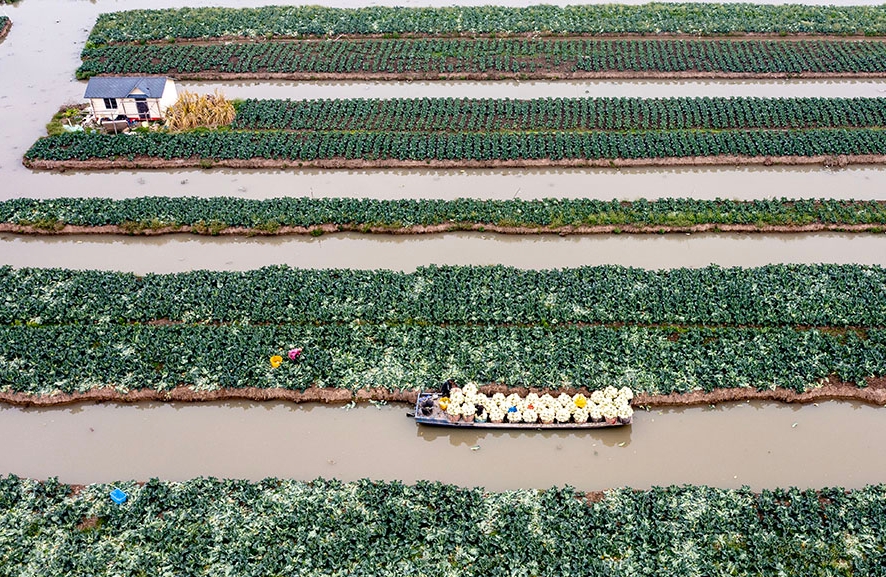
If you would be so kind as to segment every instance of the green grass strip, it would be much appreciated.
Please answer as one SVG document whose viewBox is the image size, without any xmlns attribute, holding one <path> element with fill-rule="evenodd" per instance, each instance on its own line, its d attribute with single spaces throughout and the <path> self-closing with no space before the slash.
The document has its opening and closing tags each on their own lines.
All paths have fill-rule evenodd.
<svg viewBox="0 0 886 577">
<path fill-rule="evenodd" d="M 410 486 L 399 482 L 316 480 L 309 482 L 270 478 L 257 482 L 203 478 L 175 482 L 152 479 L 142 485 L 131 482 L 89 485 L 72 494 L 72 488 L 53 479 L 42 482 L 10 476 L 0 479 L 0 576 L 29 575 L 79 576 L 154 575 L 235 575 L 239 577 L 299 575 L 399 577 L 403 575 L 505 577 L 516 575 L 880 575 L 884 563 L 886 486 L 880 485 L 851 490 L 836 487 L 819 490 L 777 489 L 755 493 L 748 489 L 719 489 L 705 486 L 657 487 L 643 491 L 626 488 L 607 490 L 596 503 L 572 488 L 491 492 L 423 481 Z M 129 500 L 119 507 L 107 495 L 116 487 L 128 492 Z"/>
<path fill-rule="evenodd" d="M 198 165 L 203 161 L 234 159 L 238 160 L 263 159 L 291 162 L 337 159 L 371 161 L 418 161 L 495 162 L 511 160 L 570 160 L 658 159 L 731 155 L 746 157 L 840 155 L 886 155 L 886 131 L 878 129 L 816 129 L 818 130 L 663 131 L 575 133 L 571 132 L 491 133 L 351 132 L 322 131 L 306 133 L 263 131 L 156 133 L 138 133 L 122 136 L 93 133 L 69 133 L 41 138 L 25 153 L 25 160 L 72 161 L 150 158 L 163 160 L 189 159 Z"/>
<path fill-rule="evenodd" d="M 109 324 L 144 323 L 163 319 L 172 322 L 298 325 L 364 323 L 427 326 L 474 326 L 527 325 L 541 328 L 569 324 L 644 324 L 795 327 L 800 326 L 870 328 L 886 327 L 886 269 L 876 266 L 823 264 L 819 265 L 772 265 L 756 268 L 685 268 L 655 271 L 615 266 L 584 267 L 548 270 L 525 270 L 501 266 L 425 266 L 414 272 L 298 269 L 280 266 L 241 272 L 204 271 L 136 276 L 127 272 L 0 268 L 0 323 L 8 325 Z"/>
<path fill-rule="evenodd" d="M 558 34 L 639 34 L 684 33 L 698 35 L 742 33 L 811 34 L 856 34 L 879 35 L 886 33 L 886 9 L 881 6 L 833 6 L 695 3 L 652 3 L 634 6 L 611 4 L 557 7 L 549 5 L 521 7 L 484 6 L 427 8 L 366 7 L 362 8 L 334 8 L 315 6 L 270 6 L 259 8 L 193 8 L 125 11 L 101 14 L 89 36 L 89 44 L 182 38 L 214 38 L 230 36 L 252 37 L 357 34 L 471 34 L 548 32 Z"/>
<path fill-rule="evenodd" d="M 0 222 L 50 231 L 60 230 L 64 225 L 91 227 L 114 225 L 132 233 L 155 232 L 167 227 L 193 227 L 192 233 L 212 234 L 231 226 L 258 232 L 275 233 L 282 227 L 317 227 L 330 224 L 368 232 L 374 228 L 390 230 L 451 224 L 454 229 L 477 226 L 557 229 L 561 227 L 690 227 L 698 225 L 750 225 L 756 227 L 824 225 L 830 227 L 886 224 L 886 203 L 879 201 L 816 199 L 772 199 L 747 201 L 725 200 L 667 199 L 630 201 L 581 199 L 495 200 L 469 199 L 394 199 L 286 197 L 260 200 L 226 197 L 140 197 L 127 199 L 90 198 L 14 199 L 0 201 Z"/>
<path fill-rule="evenodd" d="M 473 327 L 361 324 L 344 325 L 86 325 L 0 326 L 0 392 L 43 396 L 112 387 L 121 392 L 133 390 L 167 391 L 181 385 L 200 391 L 249 387 L 301 390 L 309 388 L 416 390 L 431 387 L 445 379 L 549 388 L 629 386 L 637 393 L 671 394 L 728 388 L 810 390 L 830 375 L 864 387 L 867 378 L 886 376 L 886 330 L 842 332 L 780 328 L 743 329 L 612 327 L 543 327 L 497 326 Z M 298 361 L 273 368 L 268 359 L 298 346 L 304 349 Z"/>
</svg>

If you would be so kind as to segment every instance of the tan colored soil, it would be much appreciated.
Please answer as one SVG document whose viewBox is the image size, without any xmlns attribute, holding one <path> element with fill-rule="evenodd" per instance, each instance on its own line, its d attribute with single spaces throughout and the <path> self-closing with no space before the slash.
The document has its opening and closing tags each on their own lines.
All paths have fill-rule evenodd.
<svg viewBox="0 0 886 577">
<path fill-rule="evenodd" d="M 202 168 L 269 169 L 314 168 L 355 170 L 380 168 L 456 168 L 460 169 L 491 168 L 603 167 L 692 166 L 782 165 L 786 166 L 809 165 L 821 165 L 831 167 L 841 167 L 860 164 L 886 164 L 886 155 L 870 155 L 765 156 L 741 156 L 733 155 L 624 159 L 561 159 L 465 160 L 414 160 L 380 159 L 373 160 L 361 159 L 329 158 L 306 161 L 282 160 L 261 158 L 212 160 L 195 158 L 164 159 L 153 157 L 136 157 L 132 160 L 121 158 L 114 159 L 64 160 L 23 159 L 23 165 L 35 170 L 113 170 Z"/>
<path fill-rule="evenodd" d="M 341 232 L 357 232 L 371 234 L 412 235 L 438 234 L 457 231 L 491 232 L 508 235 L 525 235 L 556 234 L 562 236 L 572 235 L 625 234 L 710 233 L 786 233 L 835 232 L 881 232 L 885 226 L 881 224 L 845 224 L 817 223 L 794 225 L 716 224 L 712 223 L 687 226 L 645 226 L 623 225 L 569 226 L 503 226 L 492 224 L 457 222 L 448 222 L 435 225 L 415 225 L 402 227 L 366 226 L 347 224 L 326 224 L 303 227 L 280 227 L 274 231 L 237 227 L 228 227 L 215 231 L 206 227 L 180 226 L 169 226 L 154 228 L 128 228 L 115 225 L 89 226 L 61 225 L 51 229 L 20 225 L 13 223 L 0 223 L 0 233 L 31 235 L 107 235 L 158 236 L 168 234 L 191 234 L 215 236 L 270 236 L 331 234 Z"/>
<path fill-rule="evenodd" d="M 211 391 L 195 391 L 187 387 L 181 386 L 168 391 L 142 390 L 121 393 L 111 387 L 96 389 L 83 393 L 44 395 L 33 395 L 24 393 L 0 392 L 0 402 L 20 406 L 44 407 L 66 405 L 83 402 L 110 402 L 127 403 L 148 401 L 179 402 L 221 401 L 227 400 L 274 401 L 338 403 L 380 401 L 414 404 L 419 393 L 415 390 L 392 391 L 380 388 L 353 391 L 346 389 L 324 388 L 309 388 L 303 391 L 278 388 L 268 389 L 251 387 L 239 389 L 228 388 Z M 863 388 L 831 378 L 826 384 L 804 393 L 798 393 L 785 389 L 763 390 L 748 388 L 717 389 L 711 392 L 676 393 L 667 395 L 636 394 L 632 402 L 633 406 L 687 406 L 758 400 L 791 403 L 811 403 L 829 400 L 859 401 L 875 405 L 886 405 L 886 376 L 869 379 L 867 386 Z M 525 395 L 531 392 L 544 393 L 545 389 L 506 386 L 502 384 L 483 385 L 480 390 L 489 395 L 499 392 Z M 563 388 L 556 391 L 571 394 L 581 393 L 590 394 L 585 388 Z"/>
</svg>

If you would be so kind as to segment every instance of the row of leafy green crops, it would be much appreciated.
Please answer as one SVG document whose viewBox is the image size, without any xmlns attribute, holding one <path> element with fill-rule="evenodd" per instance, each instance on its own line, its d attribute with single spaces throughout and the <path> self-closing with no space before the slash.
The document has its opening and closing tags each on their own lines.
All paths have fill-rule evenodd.
<svg viewBox="0 0 886 577">
<path fill-rule="evenodd" d="M 864 387 L 868 379 L 886 376 L 886 329 L 836 331 L 832 329 L 667 327 L 567 325 L 547 328 L 540 325 L 467 326 L 404 324 L 234 324 L 134 324 L 0 325 L 0 380 L 3 393 L 45 396 L 111 387 L 121 393 L 138 390 L 163 392 L 181 386 L 203 391 L 249 387 L 296 390 L 318 387 L 353 391 L 377 389 L 418 391 L 447 379 L 550 389 L 584 387 L 590 390 L 626 386 L 638 393 L 667 394 L 731 389 L 809 391 L 830 377 Z M 297 347 L 303 350 L 297 361 L 275 367 L 268 359 Z"/>
<path fill-rule="evenodd" d="M 745 33 L 868 35 L 886 35 L 886 10 L 881 6 L 828 6 L 696 3 L 652 3 L 635 6 L 617 4 L 560 6 L 542 5 L 523 7 L 484 6 L 420 8 L 371 7 L 348 9 L 313 6 L 271 6 L 259 8 L 192 8 L 153 10 L 134 10 L 101 14 L 88 38 L 90 44 L 145 41 L 181 38 L 203 38 L 293 36 L 408 34 L 442 35 L 546 33 L 561 34 L 643 34 L 682 33 L 698 35 Z"/>
<path fill-rule="evenodd" d="M 25 153 L 25 162 L 36 160 L 58 161 L 147 157 L 162 159 L 190 159 L 196 164 L 205 159 L 274 159 L 284 161 L 308 161 L 343 158 L 376 161 L 486 161 L 548 159 L 647 159 L 734 155 L 746 157 L 840 155 L 886 155 L 886 131 L 873 128 L 852 129 L 693 131 L 476 133 L 378 132 L 351 132 L 319 131 L 315 132 L 267 131 L 152 133 L 133 134 L 122 137 L 97 133 L 68 133 L 41 138 Z"/>
<path fill-rule="evenodd" d="M 882 268 L 853 265 L 774 265 L 757 269 L 678 269 L 658 272 L 610 266 L 530 272 L 506 267 L 428 267 L 414 272 L 292 269 L 276 266 L 247 272 L 202 271 L 141 277 L 114 272 L 0 268 L 0 289 L 7 297 L 0 308 L 0 379 L 4 391 L 38 395 L 80 392 L 103 386 L 164 391 L 182 385 L 204 390 L 248 387 L 302 389 L 314 386 L 356 390 L 379 387 L 392 390 L 415 389 L 446 378 L 521 386 L 602 388 L 616 382 L 653 395 L 742 387 L 763 389 L 777 387 L 803 392 L 831 376 L 863 385 L 868 378 L 886 375 L 886 273 Z M 267 359 L 299 346 L 305 351 L 299 361 L 275 368 Z"/>
<path fill-rule="evenodd" d="M 53 479 L 42 482 L 10 476 L 0 478 L 0 543 L 4 552 L 0 573 L 4 577 L 24 575 L 166 575 L 173 566 L 178 575 L 234 575 L 249 577 L 289 574 L 343 576 L 455 575 L 493 577 L 521 575 L 880 575 L 884 560 L 886 487 L 881 485 L 849 490 L 837 487 L 818 490 L 776 489 L 755 493 L 748 489 L 721 489 L 704 486 L 658 487 L 643 491 L 626 488 L 607 490 L 596 503 L 574 488 L 495 492 L 425 481 L 408 486 L 400 482 L 268 479 L 256 482 L 202 478 L 176 482 L 152 479 L 145 483 L 125 482 L 72 488 Z M 128 502 L 118 507 L 107 496 L 117 486 L 129 494 Z"/>
<path fill-rule="evenodd" d="M 547 270 L 521 270 L 503 266 L 419 268 L 416 272 L 294 269 L 287 267 L 268 267 L 246 272 L 201 271 L 141 277 L 120 272 L 0 268 L 0 293 L 10 297 L 0 302 L 0 324 L 27 325 L 144 323 L 160 319 L 190 323 L 250 323 L 297 324 L 366 322 L 417 325 L 501 325 L 512 324 L 546 326 L 583 323 L 619 323 L 752 326 L 886 327 L 886 270 L 875 266 L 822 264 L 818 265 L 771 265 L 759 268 L 689 268 L 654 271 L 613 266 Z"/>
<path fill-rule="evenodd" d="M 449 224 L 456 228 L 478 225 L 496 225 L 505 227 L 544 228 L 603 226 L 676 227 L 711 224 L 716 225 L 793 226 L 820 224 L 832 227 L 859 225 L 886 226 L 886 203 L 879 201 L 812 199 L 772 199 L 751 201 L 678 199 L 641 200 L 630 202 L 587 199 L 493 200 L 463 198 L 455 199 L 411 199 L 315 198 L 302 196 L 261 200 L 229 197 L 140 197 L 124 199 L 94 198 L 63 198 L 43 200 L 18 198 L 0 201 L 0 223 L 56 230 L 64 225 L 91 226 L 117 225 L 129 232 L 157 231 L 164 227 L 192 226 L 195 233 L 211 233 L 225 227 L 240 227 L 253 231 L 278 232 L 281 227 L 308 227 L 331 224 L 364 230 L 374 227 L 388 229 Z"/>
<path fill-rule="evenodd" d="M 246 100 L 238 104 L 234 128 L 249 130 L 338 130 L 464 132 L 548 130 L 661 130 L 694 129 L 871 127 L 886 125 L 886 98 L 701 98 L 680 97 L 676 98 L 543 98 L 530 100 L 433 98 L 405 99 Z"/>
<path fill-rule="evenodd" d="M 457 77 L 461 75 L 542 77 L 645 73 L 722 75 L 823 74 L 883 74 L 886 70 L 886 41 L 801 40 L 795 41 L 766 40 L 624 39 L 604 40 L 533 38 L 506 38 L 502 39 L 393 39 L 261 42 L 197 45 L 115 45 L 87 48 L 82 52 L 83 63 L 76 73 L 80 79 L 99 74 L 174 74 L 181 79 L 198 78 L 216 74 L 234 78 L 268 74 L 321 78 L 325 74 L 412 78 Z"/>
</svg>

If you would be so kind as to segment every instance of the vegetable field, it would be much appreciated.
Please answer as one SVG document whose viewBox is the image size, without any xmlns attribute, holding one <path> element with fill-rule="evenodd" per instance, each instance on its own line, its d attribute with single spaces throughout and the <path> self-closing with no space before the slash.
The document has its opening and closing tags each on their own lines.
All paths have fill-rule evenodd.
<svg viewBox="0 0 886 577">
<path fill-rule="evenodd" d="M 82 51 L 83 63 L 76 73 L 81 79 L 100 74 L 171 74 L 180 79 L 247 78 L 338 79 L 343 78 L 436 79 L 664 77 L 883 76 L 886 72 L 886 42 L 879 40 L 848 41 L 829 39 L 814 40 L 590 39 L 520 38 L 474 39 L 460 38 L 450 39 L 428 38 L 424 39 L 359 39 L 211 44 L 119 45 L 88 47 Z"/>
<path fill-rule="evenodd" d="M 326 270 L 269 267 L 247 272 L 197 271 L 177 274 L 136 276 L 128 273 L 0 267 L 0 293 L 16 297 L 0 303 L 0 324 L 26 325 L 143 323 L 159 319 L 189 323 L 246 323 L 297 324 L 361 322 L 403 324 L 524 324 L 603 323 L 863 327 L 886 327 L 886 271 L 882 267 L 857 265 L 772 265 L 760 268 L 728 268 L 674 269 L 657 271 L 611 266 L 545 270 L 524 270 L 501 266 L 473 267 L 424 267 L 413 273 L 332 269 Z"/>
<path fill-rule="evenodd" d="M 699 225 L 730 226 L 750 226 L 758 230 L 769 230 L 773 227 L 821 226 L 832 229 L 878 231 L 886 224 L 886 203 L 879 201 L 776 199 L 752 201 L 673 199 L 627 202 L 584 199 L 503 200 L 459 199 L 384 199 L 285 197 L 266 200 L 256 200 L 228 197 L 201 198 L 187 197 L 139 197 L 117 200 L 104 198 L 12 199 L 0 202 L 0 223 L 50 232 L 61 231 L 65 225 L 84 227 L 118 226 L 121 232 L 133 234 L 162 232 L 166 228 L 176 230 L 186 226 L 195 234 L 217 234 L 226 228 L 240 228 L 242 233 L 280 233 L 284 227 L 302 227 L 316 234 L 323 225 L 335 225 L 340 230 L 379 231 L 408 230 L 445 225 L 447 230 L 483 227 L 503 232 L 540 230 L 581 232 L 584 227 L 617 227 L 612 233 L 637 227 L 650 232 L 677 230 Z"/>
<path fill-rule="evenodd" d="M 746 163 L 770 162 L 763 157 L 869 156 L 861 162 L 875 162 L 886 150 L 883 127 L 886 116 L 886 98 L 833 99 L 681 98 L 662 99 L 604 98 L 512 100 L 511 99 L 439 99 L 263 100 L 247 100 L 238 104 L 233 130 L 129 134 L 126 138 L 94 133 L 65 133 L 40 139 L 25 155 L 25 163 L 37 168 L 76 166 L 78 161 L 99 160 L 148 166 L 151 160 L 176 160 L 176 166 L 210 165 L 214 162 L 236 161 L 313 163 L 319 165 L 344 161 L 394 167 L 412 162 L 435 162 L 453 166 L 477 164 L 567 162 L 608 164 L 610 160 L 682 159 L 681 163 L 704 163 L 703 157 L 742 157 Z"/>
<path fill-rule="evenodd" d="M 434 35 L 547 33 L 565 35 L 590 34 L 679 34 L 708 35 L 746 33 L 844 35 L 886 35 L 886 10 L 881 6 L 830 6 L 693 3 L 651 3 L 637 6 L 614 4 L 557 7 L 549 5 L 523 7 L 469 6 L 434 8 L 396 8 L 377 6 L 353 9 L 315 6 L 270 6 L 259 8 L 193 8 L 154 10 L 133 10 L 102 14 L 90 34 L 89 44 L 177 39 L 244 37 L 407 34 Z"/>
<path fill-rule="evenodd" d="M 886 127 L 886 99 L 876 98 L 679 98 L 657 99 L 629 98 L 552 98 L 528 100 L 431 98 L 415 99 L 356 99 L 343 100 L 246 100 L 238 105 L 234 128 L 242 130 L 292 130 L 303 131 L 328 130 L 458 132 L 573 131 L 599 130 L 616 131 L 710 129 L 800 129 L 846 127 Z"/>
<path fill-rule="evenodd" d="M 823 265 L 817 266 L 773 266 L 760 269 L 681 269 L 657 272 L 610 267 L 525 272 L 503 267 L 433 267 L 410 274 L 379 271 L 265 269 L 244 273 L 200 272 L 139 277 L 123 273 L 2 268 L 2 289 L 9 296 L 2 310 L 0 378 L 5 392 L 38 395 L 81 392 L 109 385 L 121 392 L 144 389 L 163 391 L 183 385 L 198 391 L 251 387 L 293 389 L 320 388 L 412 390 L 446 378 L 522 386 L 602 388 L 615 382 L 645 393 L 662 394 L 731 388 L 809 390 L 831 376 L 863 386 L 868 378 L 886 375 L 886 349 L 884 271 L 877 267 Z M 297 346 L 304 351 L 297 362 L 276 366 L 267 360 Z"/>
<path fill-rule="evenodd" d="M 881 485 L 850 491 L 840 488 L 814 490 L 779 489 L 753 493 L 749 489 L 727 490 L 701 486 L 654 488 L 648 491 L 617 489 L 604 492 L 597 503 L 571 488 L 494 493 L 428 482 L 409 485 L 362 480 L 350 483 L 319 479 L 309 483 L 271 478 L 256 483 L 203 477 L 179 483 L 151 480 L 140 486 L 133 482 L 72 488 L 51 479 L 43 483 L 11 476 L 0 479 L 0 524 L 7 528 L 0 537 L 3 554 L 0 575 L 46 574 L 73 575 L 165 574 L 172 565 L 180 574 L 230 574 L 255 577 L 276 574 L 327 575 L 475 575 L 479 576 L 600 574 L 631 575 L 811 574 L 820 575 L 877 575 L 883 563 L 885 488 Z M 119 507 L 106 496 L 116 486 L 129 493 L 130 499 Z"/>
<path fill-rule="evenodd" d="M 348 390 L 419 391 L 449 378 L 518 387 L 602 389 L 610 385 L 629 386 L 638 393 L 659 394 L 707 392 L 723 389 L 809 391 L 834 378 L 864 387 L 869 379 L 886 376 L 886 331 L 879 329 L 839 331 L 785 328 L 624 327 L 567 325 L 547 329 L 543 323 L 524 326 L 477 326 L 353 323 L 310 325 L 284 324 L 166 325 L 160 324 L 90 324 L 0 327 L 3 393 L 45 396 L 112 388 L 119 393 L 143 390 L 162 393 L 182 386 L 196 393 L 243 388 L 302 390 L 312 387 Z M 267 359 L 297 347 L 305 350 L 297 362 L 275 367 Z"/>
<path fill-rule="evenodd" d="M 873 162 L 886 153 L 886 131 L 879 129 L 813 129 L 809 130 L 782 130 L 591 132 L 459 133 L 333 131 L 300 132 L 268 131 L 145 133 L 122 137 L 97 133 L 69 133 L 41 138 L 25 153 L 25 164 L 37 168 L 54 168 L 69 160 L 73 168 L 79 161 L 94 160 L 118 161 L 151 167 L 151 160 L 183 160 L 175 166 L 212 166 L 213 162 L 261 159 L 275 161 L 274 166 L 282 166 L 285 162 L 323 165 L 328 160 L 358 161 L 376 166 L 397 166 L 412 162 L 441 162 L 448 166 L 495 165 L 508 160 L 516 165 L 572 161 L 584 162 L 626 160 L 685 159 L 687 163 L 696 163 L 700 157 L 750 157 L 746 162 L 764 163 L 765 157 L 868 156 L 865 162 Z"/>
</svg>

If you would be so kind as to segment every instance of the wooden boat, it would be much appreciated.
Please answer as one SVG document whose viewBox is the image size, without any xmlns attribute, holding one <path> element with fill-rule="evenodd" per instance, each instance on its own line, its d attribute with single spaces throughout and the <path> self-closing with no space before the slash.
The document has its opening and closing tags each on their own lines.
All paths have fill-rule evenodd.
<svg viewBox="0 0 886 577">
<path fill-rule="evenodd" d="M 474 421 L 470 422 L 461 421 L 451 422 L 445 412 L 440 409 L 438 401 L 442 395 L 438 392 L 429 392 L 421 391 L 416 402 L 414 416 L 416 423 L 425 425 L 466 428 L 519 429 L 529 430 L 568 429 L 586 429 L 612 427 L 632 424 L 632 416 L 623 422 L 619 419 L 614 423 L 609 423 L 605 421 L 578 423 L 573 422 L 561 423 L 556 422 L 548 424 L 539 422 L 533 423 L 511 423 L 506 421 L 499 423 Z"/>
</svg>

